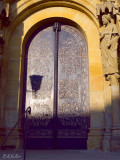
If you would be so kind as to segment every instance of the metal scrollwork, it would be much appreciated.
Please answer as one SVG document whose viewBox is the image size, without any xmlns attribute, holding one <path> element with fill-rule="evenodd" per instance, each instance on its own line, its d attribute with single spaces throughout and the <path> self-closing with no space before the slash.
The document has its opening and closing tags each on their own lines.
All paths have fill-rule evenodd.
<svg viewBox="0 0 120 160">
<path fill-rule="evenodd" d="M 60 27 L 55 25 L 54 31 L 52 26 L 42 30 L 34 36 L 30 44 L 28 49 L 27 70 L 27 78 L 26 87 L 27 91 L 26 96 L 26 106 L 31 106 L 32 110 L 31 118 L 29 116 L 29 134 L 32 138 L 34 135 L 44 137 L 52 135 L 53 132 L 55 136 L 60 136 L 65 138 L 66 136 L 71 137 L 77 136 L 80 137 L 86 137 L 88 133 L 89 123 L 89 103 L 88 68 L 88 56 L 87 43 L 83 35 L 78 30 L 71 26 L 65 25 L 61 25 Z M 54 34 L 58 31 L 57 36 L 57 41 L 55 44 L 55 38 Z M 55 98 L 56 102 L 54 104 Z"/>
<path fill-rule="evenodd" d="M 60 39 L 59 52 L 59 78 L 60 76 L 59 83 L 59 101 L 58 114 L 59 120 L 58 122 L 60 127 L 58 127 L 58 136 L 63 137 L 67 136 L 68 137 L 72 137 L 76 136 L 81 137 L 87 136 L 88 132 L 89 124 L 89 88 L 88 84 L 89 84 L 88 78 L 89 72 L 88 65 L 88 61 L 87 44 L 85 39 L 83 35 L 80 33 L 74 28 L 70 26 L 62 26 L 61 29 Z"/>
<path fill-rule="evenodd" d="M 53 104 L 53 85 L 54 87 L 53 80 L 53 75 L 54 77 L 53 69 L 54 65 L 53 60 L 53 36 L 51 36 L 53 31 L 51 27 L 49 27 L 44 29 L 31 38 L 32 39 L 28 49 L 27 64 L 27 75 L 26 90 L 27 88 L 26 97 L 26 106 L 30 105 L 32 109 L 32 113 L 30 117 L 29 118 L 29 135 L 32 137 L 36 135 L 37 136 L 43 136 L 50 135 L 52 131 L 52 125 L 49 130 L 47 128 L 50 124 L 52 120 Z"/>
<path fill-rule="evenodd" d="M 79 96 L 78 91 L 79 93 L 78 88 L 79 90 L 78 85 L 78 81 L 76 80 L 61 80 L 60 83 L 60 89 L 59 94 L 60 98 L 78 98 Z"/>
<path fill-rule="evenodd" d="M 40 126 L 47 126 L 52 117 L 52 111 L 51 111 L 49 106 L 46 104 L 40 104 L 34 103 L 32 107 L 31 105 L 33 111 L 31 115 L 32 116 L 29 116 L 30 121 L 29 122 L 29 126 L 35 126 L 33 127 Z"/>
</svg>

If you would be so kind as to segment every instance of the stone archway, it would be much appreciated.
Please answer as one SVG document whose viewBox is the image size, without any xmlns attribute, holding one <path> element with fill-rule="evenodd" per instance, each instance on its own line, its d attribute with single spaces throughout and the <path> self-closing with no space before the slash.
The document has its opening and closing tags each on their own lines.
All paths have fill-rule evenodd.
<svg viewBox="0 0 120 160">
<path fill-rule="evenodd" d="M 94 16 L 94 14 L 87 9 L 85 5 L 83 8 L 80 4 L 78 9 L 66 6 L 56 5 L 58 6 L 51 6 L 42 8 L 37 7 L 37 10 L 35 10 L 29 15 L 25 11 L 19 14 L 21 10 L 19 10 L 18 16 L 21 16 L 21 18 L 15 20 L 11 25 L 8 30 L 9 33 L 7 37 L 7 41 L 5 45 L 6 50 L 5 51 L 9 56 L 8 61 L 8 72 L 14 76 L 9 76 L 9 80 L 6 80 L 6 86 L 3 88 L 8 88 L 4 91 L 6 95 L 6 101 L 10 101 L 9 102 L 8 106 L 13 106 L 12 101 L 14 96 L 14 104 L 15 110 L 8 112 L 16 115 L 16 120 L 20 115 L 21 117 L 22 107 L 23 80 L 24 61 L 25 49 L 26 43 L 29 38 L 31 33 L 36 28 L 31 28 L 36 25 L 38 26 L 43 20 L 47 20 L 53 18 L 63 18 L 67 20 L 71 20 L 72 23 L 76 23 L 83 32 L 82 32 L 86 38 L 88 43 L 89 70 L 89 84 L 90 106 L 90 114 L 91 118 L 90 125 L 90 133 L 88 137 L 88 149 L 95 148 L 101 149 L 103 137 L 104 119 L 104 102 L 103 79 L 102 70 L 101 53 L 99 47 L 99 34 L 98 25 Z M 7 111 L 5 117 L 5 122 L 8 127 L 12 126 L 13 122 L 8 120 Z M 94 140 L 93 138 L 94 135 Z M 18 142 L 19 144 L 19 139 Z M 9 54 L 8 53 L 9 50 Z"/>
</svg>

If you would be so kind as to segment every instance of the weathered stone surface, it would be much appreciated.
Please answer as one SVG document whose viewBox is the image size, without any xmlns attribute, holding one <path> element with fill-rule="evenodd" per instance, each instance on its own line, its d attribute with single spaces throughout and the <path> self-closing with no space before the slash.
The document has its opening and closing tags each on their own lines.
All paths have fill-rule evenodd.
<svg viewBox="0 0 120 160">
<path fill-rule="evenodd" d="M 7 95 L 17 95 L 18 94 L 19 82 L 17 81 L 8 81 L 7 84 Z"/>
<path fill-rule="evenodd" d="M 111 140 L 111 151 L 116 151 L 120 152 L 120 135 L 118 136 L 113 137 L 115 136 L 113 136 Z M 120 128 L 119 131 L 120 133 Z"/>
<path fill-rule="evenodd" d="M 90 131 L 87 144 L 88 146 L 88 150 L 102 150 L 103 148 L 103 129 L 101 128 L 90 128 Z"/>
<path fill-rule="evenodd" d="M 91 76 L 90 79 L 90 92 L 98 92 L 103 91 L 103 77 L 101 76 Z M 99 84 L 98 85 L 98 83 L 99 83 Z"/>
<path fill-rule="evenodd" d="M 11 96 L 7 96 L 6 99 L 5 108 L 8 109 L 16 109 L 18 104 L 18 98 L 16 94 L 16 96 L 14 95 L 9 95 Z"/>
<path fill-rule="evenodd" d="M 9 70 L 14 70 L 19 71 L 20 64 L 20 60 L 9 60 L 8 65 L 9 66 Z"/>
<path fill-rule="evenodd" d="M 19 60 L 20 59 L 21 47 L 19 46 L 11 46 L 9 50 L 9 60 L 14 59 L 15 60 Z"/>
<path fill-rule="evenodd" d="M 19 80 L 19 69 L 18 71 L 16 70 L 8 70 L 8 80 L 13 81 Z"/>
<path fill-rule="evenodd" d="M 12 128 L 14 126 L 18 119 L 18 114 L 17 110 L 6 110 L 5 115 L 5 128 Z"/>
</svg>

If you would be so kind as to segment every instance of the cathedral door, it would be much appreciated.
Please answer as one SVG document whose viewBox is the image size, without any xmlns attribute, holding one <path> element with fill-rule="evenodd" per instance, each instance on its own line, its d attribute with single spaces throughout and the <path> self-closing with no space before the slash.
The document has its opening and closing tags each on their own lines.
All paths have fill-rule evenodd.
<svg viewBox="0 0 120 160">
<path fill-rule="evenodd" d="M 87 43 L 85 38 L 81 32 L 74 27 L 56 22 L 52 25 L 43 28 L 33 35 L 32 36 L 27 46 L 27 52 L 25 60 L 25 75 L 26 79 L 25 84 L 25 107 L 31 106 L 31 114 L 28 118 L 27 137 L 27 148 L 37 148 L 48 149 L 52 148 L 61 149 L 86 149 L 87 145 L 87 140 L 89 129 L 89 84 L 88 76 L 89 72 L 88 65 L 88 56 Z"/>
</svg>

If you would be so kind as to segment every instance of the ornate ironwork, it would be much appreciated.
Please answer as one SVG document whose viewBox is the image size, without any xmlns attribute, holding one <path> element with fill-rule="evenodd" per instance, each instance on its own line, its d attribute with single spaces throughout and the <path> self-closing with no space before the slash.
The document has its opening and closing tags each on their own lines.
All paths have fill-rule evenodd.
<svg viewBox="0 0 120 160">
<path fill-rule="evenodd" d="M 26 104 L 31 106 L 33 112 L 29 118 L 28 116 L 29 124 L 29 137 L 50 137 L 54 139 L 65 138 L 87 138 L 89 125 L 89 104 L 88 67 L 88 56 L 87 43 L 83 35 L 78 30 L 71 26 L 65 25 L 61 25 L 57 22 L 52 27 L 45 28 L 34 36 L 29 46 L 28 52 L 27 71 L 27 83 Z M 32 82 L 30 77 L 37 77 Z M 38 76 L 41 77 L 40 82 Z M 34 89 L 34 91 L 31 90 Z"/>
<path fill-rule="evenodd" d="M 71 26 L 64 25 L 60 27 L 62 28 L 61 29 L 59 41 L 59 64 L 59 70 L 58 75 L 59 79 L 58 86 L 59 90 L 58 91 L 59 95 L 58 102 L 58 125 L 58 136 L 63 137 L 67 134 L 67 137 L 72 138 L 76 137 L 76 133 L 80 132 L 79 134 L 79 138 L 87 137 L 88 133 L 89 123 L 89 96 L 88 75 L 88 60 L 87 43 L 83 35 L 79 32 L 75 28 Z M 65 135 L 60 133 L 66 133 Z M 68 135 L 67 133 L 68 130 Z M 84 132 L 84 137 L 83 135 Z"/>
<path fill-rule="evenodd" d="M 48 133 L 47 128 L 49 128 L 49 134 L 50 132 L 52 137 L 53 124 L 52 126 L 53 108 L 53 102 L 54 82 L 54 58 L 53 54 L 54 52 L 53 48 L 54 44 L 54 39 L 52 27 L 49 27 L 44 29 L 37 34 L 33 36 L 30 44 L 28 49 L 27 70 L 27 83 L 26 90 L 27 88 L 26 97 L 26 105 L 30 105 L 32 109 L 32 112 L 30 117 L 28 117 L 29 125 L 29 131 L 27 135 L 30 136 L 31 134 L 31 138 L 35 136 L 43 136 L 43 132 L 39 132 L 40 128 L 45 131 L 46 129 L 46 134 Z"/>
</svg>

